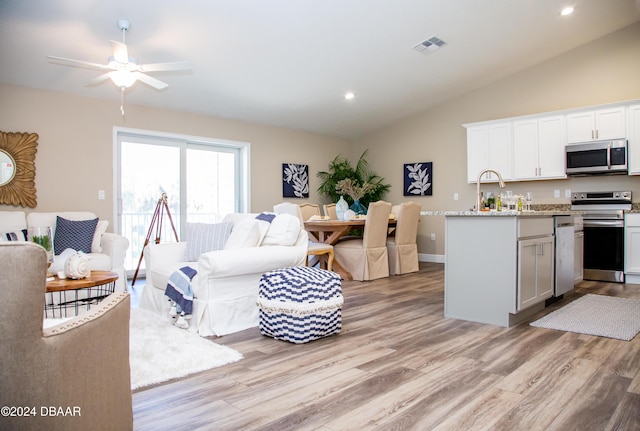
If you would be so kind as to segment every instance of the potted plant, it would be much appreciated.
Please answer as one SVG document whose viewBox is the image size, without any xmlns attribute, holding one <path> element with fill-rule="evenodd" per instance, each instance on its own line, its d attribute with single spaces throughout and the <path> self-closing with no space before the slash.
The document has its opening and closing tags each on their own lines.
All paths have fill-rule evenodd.
<svg viewBox="0 0 640 431">
<path fill-rule="evenodd" d="M 384 179 L 369 169 L 367 160 L 365 159 L 368 150 L 365 150 L 360 157 L 354 167 L 348 159 L 341 155 L 336 156 L 329 164 L 329 171 L 321 171 L 316 174 L 322 180 L 317 190 L 320 194 L 326 196 L 333 202 L 337 202 L 342 195 L 352 207 L 355 201 L 354 196 L 360 196 L 359 203 L 366 208 L 370 202 L 380 201 L 390 189 L 390 185 L 384 183 Z M 353 196 L 349 194 L 348 189 L 354 191 Z M 344 180 L 351 180 L 351 181 L 338 184 Z"/>
</svg>

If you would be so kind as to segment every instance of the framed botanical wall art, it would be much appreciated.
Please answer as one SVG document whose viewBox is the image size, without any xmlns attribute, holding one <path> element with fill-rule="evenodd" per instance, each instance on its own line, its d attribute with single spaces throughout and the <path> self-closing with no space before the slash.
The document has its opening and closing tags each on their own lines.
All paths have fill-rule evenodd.
<svg viewBox="0 0 640 431">
<path fill-rule="evenodd" d="M 420 162 L 418 163 L 414 163 L 404 164 L 404 196 L 431 196 L 433 189 L 433 162 Z"/>
<path fill-rule="evenodd" d="M 309 169 L 307 165 L 302 164 L 282 163 L 283 193 L 283 197 L 304 198 L 309 198 L 309 178 L 308 173 Z"/>
</svg>

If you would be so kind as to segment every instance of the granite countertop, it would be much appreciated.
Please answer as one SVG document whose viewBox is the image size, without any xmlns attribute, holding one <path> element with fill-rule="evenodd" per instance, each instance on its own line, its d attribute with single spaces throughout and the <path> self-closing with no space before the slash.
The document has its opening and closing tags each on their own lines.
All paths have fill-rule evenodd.
<svg viewBox="0 0 640 431">
<path fill-rule="evenodd" d="M 451 216 L 496 217 L 535 217 L 548 216 L 571 215 L 581 215 L 585 213 L 581 211 L 561 210 L 542 210 L 524 211 L 520 212 L 516 211 L 503 211 L 499 212 L 493 211 L 486 211 L 478 212 L 467 210 L 462 210 L 460 211 L 422 211 L 420 215 L 427 216 Z"/>
<path fill-rule="evenodd" d="M 547 216 L 570 215 L 583 215 L 584 211 L 574 211 L 570 210 L 570 205 L 566 204 L 539 204 L 535 205 L 532 205 L 532 211 L 524 211 L 520 212 L 512 210 L 513 211 L 503 211 L 499 212 L 495 211 L 487 211 L 477 212 L 472 210 L 442 211 L 422 211 L 420 215 L 427 216 L 474 216 L 485 217 L 489 216 L 500 217 L 534 217 Z"/>
</svg>

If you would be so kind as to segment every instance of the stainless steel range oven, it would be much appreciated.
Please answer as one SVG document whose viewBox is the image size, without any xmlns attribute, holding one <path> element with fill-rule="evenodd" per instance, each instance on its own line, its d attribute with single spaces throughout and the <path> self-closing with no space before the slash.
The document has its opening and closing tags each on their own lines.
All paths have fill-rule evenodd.
<svg viewBox="0 0 640 431">
<path fill-rule="evenodd" d="M 624 283 L 624 211 L 632 209 L 631 191 L 614 191 L 612 192 L 586 192 L 572 193 L 571 204 L 571 209 L 585 212 L 583 217 L 584 235 L 584 280 L 597 280 Z"/>
</svg>

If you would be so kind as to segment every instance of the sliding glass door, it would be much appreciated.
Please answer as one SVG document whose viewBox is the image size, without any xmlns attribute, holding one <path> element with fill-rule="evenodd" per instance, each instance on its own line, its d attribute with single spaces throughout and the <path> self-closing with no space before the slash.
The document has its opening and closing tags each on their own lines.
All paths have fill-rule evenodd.
<svg viewBox="0 0 640 431">
<path fill-rule="evenodd" d="M 116 149 L 118 165 L 117 172 L 117 231 L 129 239 L 130 245 L 125 261 L 125 267 L 130 277 L 140 264 L 140 272 L 144 273 L 144 261 L 139 259 L 145 242 L 173 242 L 177 233 L 179 239 L 184 239 L 186 222 L 218 223 L 227 213 L 248 211 L 248 143 L 220 141 L 184 136 L 169 135 L 143 131 L 117 130 Z"/>
</svg>

